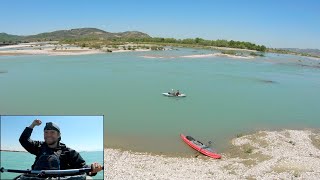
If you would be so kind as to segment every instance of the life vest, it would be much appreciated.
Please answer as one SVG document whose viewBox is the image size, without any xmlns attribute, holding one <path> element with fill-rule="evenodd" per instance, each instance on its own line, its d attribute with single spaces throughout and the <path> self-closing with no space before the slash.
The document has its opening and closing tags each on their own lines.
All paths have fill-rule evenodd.
<svg viewBox="0 0 320 180">
<path fill-rule="evenodd" d="M 62 150 L 60 149 L 57 151 L 53 151 L 53 149 L 47 147 L 47 145 L 42 144 L 41 146 L 41 150 L 39 154 L 35 163 L 34 162 L 33 170 L 60 170 L 60 157 L 62 153 Z"/>
<path fill-rule="evenodd" d="M 58 151 L 55 151 L 47 146 L 46 144 L 42 144 L 34 165 L 32 167 L 33 170 L 60 170 L 61 165 L 60 163 L 61 159 L 60 157 L 64 155 L 65 155 L 62 150 L 66 146 L 62 146 Z M 61 176 L 54 175 L 51 177 L 46 177 L 48 176 L 42 177 L 38 177 L 37 175 L 33 174 L 23 174 L 15 178 L 15 180 L 81 180 L 92 179 L 89 175 L 88 177 L 85 173 L 83 174 L 71 176 Z"/>
</svg>

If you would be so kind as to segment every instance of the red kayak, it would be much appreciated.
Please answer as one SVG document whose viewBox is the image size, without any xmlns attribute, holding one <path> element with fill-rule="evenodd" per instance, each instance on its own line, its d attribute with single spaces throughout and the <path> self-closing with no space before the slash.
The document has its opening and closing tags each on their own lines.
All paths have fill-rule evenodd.
<svg viewBox="0 0 320 180">
<path fill-rule="evenodd" d="M 191 147 L 201 153 L 212 158 L 216 159 L 220 159 L 221 157 L 221 155 L 217 154 L 213 149 L 205 145 L 199 141 L 195 140 L 194 138 L 190 136 L 186 136 L 182 134 L 180 134 L 180 136 L 184 142 L 188 144 Z"/>
</svg>

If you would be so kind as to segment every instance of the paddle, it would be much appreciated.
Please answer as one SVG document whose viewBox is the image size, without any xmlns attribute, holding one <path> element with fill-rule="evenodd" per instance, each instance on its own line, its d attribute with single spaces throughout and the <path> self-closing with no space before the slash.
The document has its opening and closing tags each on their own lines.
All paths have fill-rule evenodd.
<svg viewBox="0 0 320 180">
<path fill-rule="evenodd" d="M 195 158 L 197 158 L 201 153 L 200 152 L 196 152 Z"/>
<path fill-rule="evenodd" d="M 5 172 L 18 173 L 35 174 L 38 176 L 53 175 L 76 175 L 84 173 L 90 172 L 93 170 L 90 168 L 84 168 L 76 169 L 58 170 L 22 170 L 10 169 L 6 169 L 3 167 L 1 167 L 0 170 L 1 173 Z M 103 165 L 102 168 L 103 169 L 104 169 Z"/>
</svg>

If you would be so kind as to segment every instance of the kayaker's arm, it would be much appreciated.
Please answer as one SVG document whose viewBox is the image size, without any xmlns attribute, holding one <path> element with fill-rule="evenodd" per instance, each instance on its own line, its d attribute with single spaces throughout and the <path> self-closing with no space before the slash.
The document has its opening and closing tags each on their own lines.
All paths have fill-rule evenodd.
<svg viewBox="0 0 320 180">
<path fill-rule="evenodd" d="M 38 152 L 40 147 L 41 143 L 40 141 L 34 141 L 30 139 L 32 131 L 33 131 L 33 129 L 29 127 L 26 127 L 22 134 L 21 135 L 19 139 L 20 144 L 30 153 L 36 155 L 37 155 Z"/>
</svg>

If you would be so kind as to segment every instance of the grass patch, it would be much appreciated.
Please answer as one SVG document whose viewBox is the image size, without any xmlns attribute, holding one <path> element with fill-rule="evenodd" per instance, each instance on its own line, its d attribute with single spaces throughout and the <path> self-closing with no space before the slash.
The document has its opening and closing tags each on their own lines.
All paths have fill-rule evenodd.
<svg viewBox="0 0 320 180">
<path fill-rule="evenodd" d="M 251 52 L 250 55 L 253 56 L 257 56 L 264 57 L 266 55 L 259 53 Z"/>
<path fill-rule="evenodd" d="M 236 55 L 237 54 L 236 51 L 230 50 L 224 50 L 220 52 L 223 54 Z"/>
<path fill-rule="evenodd" d="M 272 169 L 277 173 L 281 173 L 286 172 L 290 173 L 292 172 L 294 177 L 299 177 L 302 172 L 306 171 L 306 170 L 303 165 L 294 163 L 288 164 L 289 163 L 280 162 L 276 164 Z"/>
<path fill-rule="evenodd" d="M 236 133 L 236 138 L 239 138 L 245 135 L 241 133 L 237 134 Z"/>
<path fill-rule="evenodd" d="M 250 154 L 254 151 L 253 150 L 252 148 L 247 148 L 247 150 L 246 148 L 244 152 Z"/>
<path fill-rule="evenodd" d="M 263 138 L 267 136 L 267 133 L 265 132 L 261 132 L 257 133 L 246 138 L 250 140 L 254 143 L 259 145 L 259 147 L 263 147 L 263 148 L 268 146 L 269 143 L 265 140 Z"/>
<path fill-rule="evenodd" d="M 318 135 L 312 134 L 311 136 L 310 134 L 310 138 L 311 140 L 313 145 L 320 150 L 320 135 Z"/>
<path fill-rule="evenodd" d="M 256 148 L 249 144 L 243 144 L 245 145 L 237 146 L 232 145 L 226 152 L 226 156 L 230 157 L 231 158 L 240 158 L 244 160 L 250 160 L 254 159 L 255 162 L 251 161 L 252 162 L 248 161 L 247 165 L 252 165 L 252 164 L 261 162 L 272 159 L 271 158 L 271 157 L 267 155 L 265 155 L 258 151 L 254 152 L 255 149 Z M 262 131 L 251 135 L 247 135 L 246 138 L 247 139 L 256 144 L 260 147 L 264 148 L 268 146 L 270 144 L 263 138 L 267 136 L 267 133 Z M 240 136 L 240 133 L 239 135 L 236 136 Z"/>
</svg>

